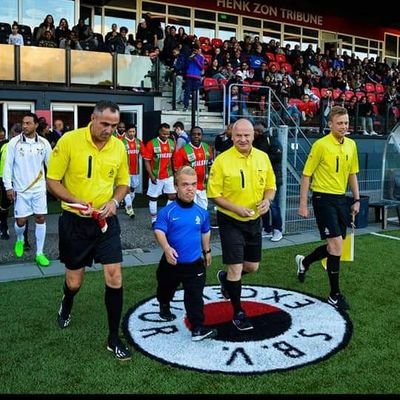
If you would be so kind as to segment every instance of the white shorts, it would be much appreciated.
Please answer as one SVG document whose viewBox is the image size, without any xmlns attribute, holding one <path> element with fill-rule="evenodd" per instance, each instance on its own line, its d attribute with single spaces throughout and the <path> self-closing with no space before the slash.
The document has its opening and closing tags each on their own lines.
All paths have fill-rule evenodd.
<svg viewBox="0 0 400 400">
<path fill-rule="evenodd" d="M 23 218 L 28 217 L 34 214 L 37 215 L 47 215 L 47 196 L 46 192 L 33 192 L 24 193 L 18 192 L 16 198 L 14 205 L 14 218 Z"/>
<path fill-rule="evenodd" d="M 174 180 L 173 176 L 163 179 L 157 179 L 157 183 L 155 184 L 149 179 L 147 194 L 149 197 L 156 198 L 160 196 L 162 194 L 175 194 L 176 192 L 174 185 Z"/>
<path fill-rule="evenodd" d="M 197 190 L 196 193 L 194 200 L 194 202 L 200 206 L 201 207 L 207 210 L 208 208 L 208 200 L 206 192 L 206 190 Z"/>
<path fill-rule="evenodd" d="M 134 189 L 138 187 L 140 182 L 139 181 L 139 175 L 130 175 L 130 188 L 133 188 Z"/>
</svg>

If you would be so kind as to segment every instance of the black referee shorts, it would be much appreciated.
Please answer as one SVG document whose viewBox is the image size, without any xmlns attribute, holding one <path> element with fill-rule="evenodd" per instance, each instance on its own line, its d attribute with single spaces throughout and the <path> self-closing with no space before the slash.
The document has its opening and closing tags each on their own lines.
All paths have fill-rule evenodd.
<svg viewBox="0 0 400 400">
<path fill-rule="evenodd" d="M 252 262 L 257 262 L 261 261 L 262 245 L 261 229 L 262 225 L 261 218 L 247 221 L 239 221 L 221 212 L 217 211 L 217 218 L 221 242 L 223 263 L 228 265 L 235 264 L 241 264 L 245 261 Z"/>
<path fill-rule="evenodd" d="M 324 193 L 314 192 L 312 196 L 312 202 L 315 216 L 321 239 L 333 238 L 339 236 L 346 237 L 346 227 L 349 225 L 351 217 L 349 205 L 345 195 L 328 194 Z"/>
<path fill-rule="evenodd" d="M 121 263 L 123 259 L 121 241 L 120 235 L 121 233 L 120 225 L 117 216 L 107 218 L 108 230 L 104 233 L 102 233 L 95 219 L 82 217 L 70 212 L 64 211 L 59 218 L 59 249 L 60 261 L 65 264 L 66 269 L 75 270 L 84 267 L 91 267 L 93 262 L 98 263 L 105 264 Z"/>
</svg>

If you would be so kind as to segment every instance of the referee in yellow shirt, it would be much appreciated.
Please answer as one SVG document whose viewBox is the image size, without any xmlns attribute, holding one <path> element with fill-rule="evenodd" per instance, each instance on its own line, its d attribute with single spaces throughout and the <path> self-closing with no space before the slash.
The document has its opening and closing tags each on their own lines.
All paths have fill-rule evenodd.
<svg viewBox="0 0 400 400">
<path fill-rule="evenodd" d="M 311 177 L 312 202 L 314 213 L 322 241 L 326 239 L 327 243 L 317 248 L 310 254 L 305 257 L 301 255 L 296 255 L 297 274 L 300 282 L 304 282 L 306 273 L 311 263 L 327 258 L 327 270 L 330 286 L 330 294 L 327 302 L 338 309 L 346 310 L 350 308 L 345 298 L 340 292 L 339 283 L 340 258 L 342 253 L 343 241 L 346 235 L 346 228 L 350 221 L 350 215 L 359 213 L 360 199 L 357 175 L 359 169 L 357 149 L 355 141 L 347 137 L 349 118 L 347 109 L 337 106 L 333 106 L 329 116 L 328 123 L 331 132 L 314 143 L 308 156 L 301 179 L 300 196 L 300 203 L 298 213 L 301 217 L 307 218 L 309 214 L 307 203 Z M 348 184 L 353 194 L 353 202 L 350 210 L 345 195 Z"/>
<path fill-rule="evenodd" d="M 94 261 L 103 264 L 105 283 L 105 303 L 107 312 L 109 333 L 107 343 L 107 350 L 112 351 L 118 360 L 127 360 L 131 358 L 131 354 L 119 337 L 119 331 L 123 302 L 122 273 L 122 248 L 120 236 L 121 230 L 116 213 L 119 203 L 123 200 L 129 189 L 129 177 L 127 155 L 123 142 L 112 135 L 120 120 L 120 112 L 117 104 L 107 101 L 100 101 L 95 106 L 88 126 L 65 133 L 58 141 L 50 157 L 47 173 L 47 183 L 50 192 L 62 201 L 63 212 L 59 220 L 59 251 L 60 259 L 65 265 L 64 293 L 57 319 L 60 329 L 66 328 L 70 324 L 73 301 L 83 282 L 86 267 L 90 267 Z M 107 221 L 108 229 L 103 233 L 97 221 L 69 207 L 66 203 L 79 203 L 83 205 L 90 205 L 95 209 L 100 210 L 99 218 Z"/>
<path fill-rule="evenodd" d="M 257 271 L 261 258 L 262 251 L 261 222 L 261 216 L 268 211 L 276 191 L 275 176 L 268 155 L 252 146 L 254 138 L 254 127 L 248 119 L 240 119 L 234 123 L 232 130 L 233 147 L 218 155 L 211 168 L 207 188 L 207 194 L 215 203 L 217 207 L 217 217 L 221 242 L 223 263 L 227 265 L 228 272 L 220 270 L 217 275 L 218 279 L 221 284 L 221 293 L 226 299 L 230 298 L 233 309 L 233 323 L 239 331 L 252 330 L 253 326 L 247 317 L 241 303 L 241 274 Z"/>
</svg>

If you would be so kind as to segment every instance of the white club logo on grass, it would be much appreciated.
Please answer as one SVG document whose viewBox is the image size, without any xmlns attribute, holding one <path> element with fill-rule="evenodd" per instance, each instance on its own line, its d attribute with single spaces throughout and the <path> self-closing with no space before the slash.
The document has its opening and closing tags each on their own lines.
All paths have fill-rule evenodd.
<svg viewBox="0 0 400 400">
<path fill-rule="evenodd" d="M 173 321 L 168 322 L 160 320 L 158 302 L 156 298 L 148 299 L 129 310 L 124 320 L 125 333 L 138 350 L 151 357 L 175 366 L 207 372 L 219 372 L 237 374 L 256 374 L 301 367 L 327 358 L 343 348 L 350 340 L 352 328 L 350 321 L 345 313 L 341 313 L 324 301 L 300 292 L 279 288 L 250 285 L 243 285 L 242 290 L 242 306 L 254 326 L 254 330 L 239 332 L 232 323 L 232 309 L 230 301 L 223 300 L 220 291 L 220 286 L 206 286 L 204 290 L 204 301 L 205 325 L 218 329 L 218 337 L 197 342 L 192 342 L 190 329 L 183 303 L 183 290 L 178 290 L 171 305 L 171 311 L 177 318 Z"/>
</svg>

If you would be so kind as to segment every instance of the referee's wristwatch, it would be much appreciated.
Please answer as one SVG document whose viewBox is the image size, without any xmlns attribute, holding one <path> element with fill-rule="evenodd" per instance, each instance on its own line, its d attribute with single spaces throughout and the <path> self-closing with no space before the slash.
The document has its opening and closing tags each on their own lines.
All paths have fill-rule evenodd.
<svg viewBox="0 0 400 400">
<path fill-rule="evenodd" d="M 117 209 L 118 209 L 119 205 L 119 203 L 117 199 L 113 198 L 110 200 L 113 201 Z"/>
<path fill-rule="evenodd" d="M 206 256 L 207 254 L 211 253 L 211 249 L 207 249 L 209 250 L 203 250 L 203 255 Z"/>
<path fill-rule="evenodd" d="M 351 204 L 354 204 L 361 201 L 359 200 L 361 199 L 353 199 L 353 203 Z"/>
</svg>

